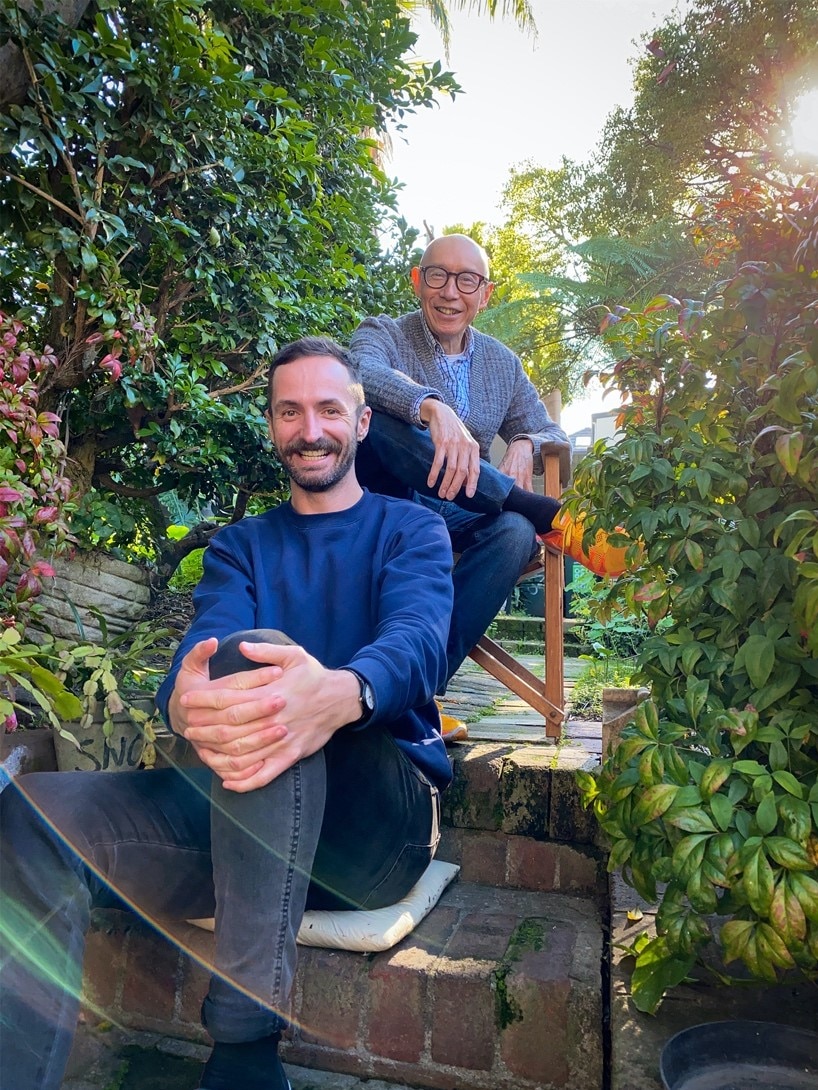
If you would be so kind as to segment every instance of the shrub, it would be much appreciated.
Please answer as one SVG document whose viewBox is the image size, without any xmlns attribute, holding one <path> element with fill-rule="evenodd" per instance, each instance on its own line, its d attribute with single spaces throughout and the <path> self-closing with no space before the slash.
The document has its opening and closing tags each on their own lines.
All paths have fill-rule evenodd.
<svg viewBox="0 0 818 1090">
<path fill-rule="evenodd" d="M 64 471 L 66 451 L 58 435 L 59 418 L 53 413 L 40 411 L 38 404 L 40 378 L 57 363 L 49 347 L 39 352 L 29 344 L 24 323 L 0 313 L 0 622 L 4 625 L 23 624 L 33 602 L 42 590 L 42 577 L 54 575 L 50 561 L 70 544 L 64 513 L 70 485 Z"/>
<path fill-rule="evenodd" d="M 783 969 L 818 973 L 818 316 L 814 273 L 818 248 L 818 190 L 814 182 L 788 187 L 757 184 L 757 200 L 742 217 L 736 264 L 708 297 L 698 302 L 659 295 L 641 314 L 623 310 L 606 321 L 618 342 L 619 360 L 610 377 L 630 398 L 619 423 L 624 437 L 616 446 L 599 445 L 577 472 L 574 506 L 587 497 L 589 533 L 608 520 L 620 521 L 632 538 L 645 542 L 641 564 L 606 592 L 654 628 L 667 616 L 667 628 L 652 635 L 639 655 L 635 682 L 650 685 L 653 698 L 640 705 L 620 744 L 596 777 L 581 774 L 582 787 L 611 841 L 610 862 L 648 901 L 659 901 L 656 937 L 639 954 L 631 984 L 638 1009 L 654 1011 L 666 988 L 681 981 L 712 939 L 718 940 L 725 962 L 741 961 L 754 976 L 772 982 Z M 700 218 L 699 245 L 711 238 L 706 211 Z M 721 207 L 716 230 L 719 243 L 728 218 Z"/>
</svg>

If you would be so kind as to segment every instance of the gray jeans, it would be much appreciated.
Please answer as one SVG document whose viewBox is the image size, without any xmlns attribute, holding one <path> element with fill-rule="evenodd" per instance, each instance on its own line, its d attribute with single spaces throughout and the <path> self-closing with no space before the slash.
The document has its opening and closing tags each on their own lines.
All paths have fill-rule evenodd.
<svg viewBox="0 0 818 1090">
<path fill-rule="evenodd" d="M 282 1026 L 296 966 L 296 936 L 305 907 L 380 907 L 395 902 L 411 888 L 433 857 L 439 834 L 439 793 L 399 749 L 387 728 L 376 725 L 362 730 L 342 729 L 323 750 L 300 762 L 265 787 L 242 795 L 226 791 L 207 770 L 163 770 L 110 773 L 40 773 L 21 777 L 0 793 L 0 1012 L 0 1086 L 23 1090 L 59 1090 L 76 1023 L 85 935 L 93 906 L 125 903 L 148 920 L 216 917 L 215 968 L 203 1007 L 203 1022 L 214 1040 L 237 1043 L 263 1037 Z M 222 673 L 233 672 L 235 648 L 223 643 Z"/>
</svg>

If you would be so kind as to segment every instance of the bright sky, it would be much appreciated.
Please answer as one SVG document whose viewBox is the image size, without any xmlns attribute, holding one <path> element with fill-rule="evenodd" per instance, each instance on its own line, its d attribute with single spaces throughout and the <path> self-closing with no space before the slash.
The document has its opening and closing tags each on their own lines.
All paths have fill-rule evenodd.
<svg viewBox="0 0 818 1090">
<path fill-rule="evenodd" d="M 438 234 L 450 223 L 503 222 L 498 203 L 511 166 L 530 160 L 539 165 L 556 166 L 563 155 L 581 160 L 595 147 L 610 109 L 631 103 L 632 60 L 640 53 L 636 41 L 677 7 L 676 0 L 531 0 L 539 34 L 534 42 L 511 22 L 453 12 L 451 54 L 447 67 L 455 73 L 465 93 L 410 118 L 403 136 L 393 135 L 393 153 L 385 169 L 405 185 L 398 204 L 406 220 L 424 233 L 423 220 Z M 430 61 L 443 58 L 442 42 L 426 16 L 417 16 L 419 58 Z M 591 404 L 565 407 L 562 425 L 570 432 L 589 422 L 588 413 L 604 408 L 597 397 Z"/>
</svg>

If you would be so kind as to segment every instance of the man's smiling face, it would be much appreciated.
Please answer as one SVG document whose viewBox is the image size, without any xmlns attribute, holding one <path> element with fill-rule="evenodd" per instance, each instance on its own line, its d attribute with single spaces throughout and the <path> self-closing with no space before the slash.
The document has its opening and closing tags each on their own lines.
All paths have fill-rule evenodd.
<svg viewBox="0 0 818 1090">
<path fill-rule="evenodd" d="M 442 288 L 431 288 L 425 284 L 419 267 L 412 268 L 412 280 L 426 323 L 447 354 L 454 355 L 463 350 L 465 332 L 480 310 L 486 306 L 493 287 L 488 281 L 489 271 L 484 251 L 472 240 L 460 235 L 438 237 L 427 247 L 422 260 L 422 267 L 437 266 L 451 273 L 471 272 L 487 279 L 476 292 L 469 294 L 458 291 L 454 277 L 450 277 Z"/>
<path fill-rule="evenodd" d="M 284 467 L 294 485 L 306 492 L 326 492 L 345 479 L 353 465 L 358 444 L 366 434 L 370 412 L 355 396 L 350 374 L 340 361 L 328 356 L 307 356 L 278 367 L 273 375 L 271 407 L 268 423 L 271 437 Z"/>
</svg>

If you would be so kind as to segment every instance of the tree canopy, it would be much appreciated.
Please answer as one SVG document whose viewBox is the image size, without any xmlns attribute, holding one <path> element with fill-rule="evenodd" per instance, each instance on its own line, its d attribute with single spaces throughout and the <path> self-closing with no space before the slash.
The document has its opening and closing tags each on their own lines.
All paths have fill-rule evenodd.
<svg viewBox="0 0 818 1090">
<path fill-rule="evenodd" d="M 323 331 L 344 338 L 364 312 L 393 309 L 396 294 L 405 290 L 394 271 L 412 240 L 397 233 L 396 251 L 383 254 L 377 234 L 394 201 L 392 186 L 377 163 L 376 132 L 457 87 L 449 73 L 408 58 L 415 36 L 398 0 L 239 0 L 93 0 L 73 20 L 1 0 L 0 35 L 21 53 L 30 80 L 23 100 L 0 111 L 0 308 L 32 319 L 58 359 L 44 389 L 48 405 L 63 417 L 69 450 L 69 475 L 94 501 L 84 510 L 88 532 L 102 510 L 125 540 L 138 522 L 160 528 L 167 517 L 158 498 L 172 491 L 193 508 L 240 516 L 251 494 L 278 489 L 278 470 L 263 442 L 263 365 L 277 345 L 306 333 Z"/>
</svg>

